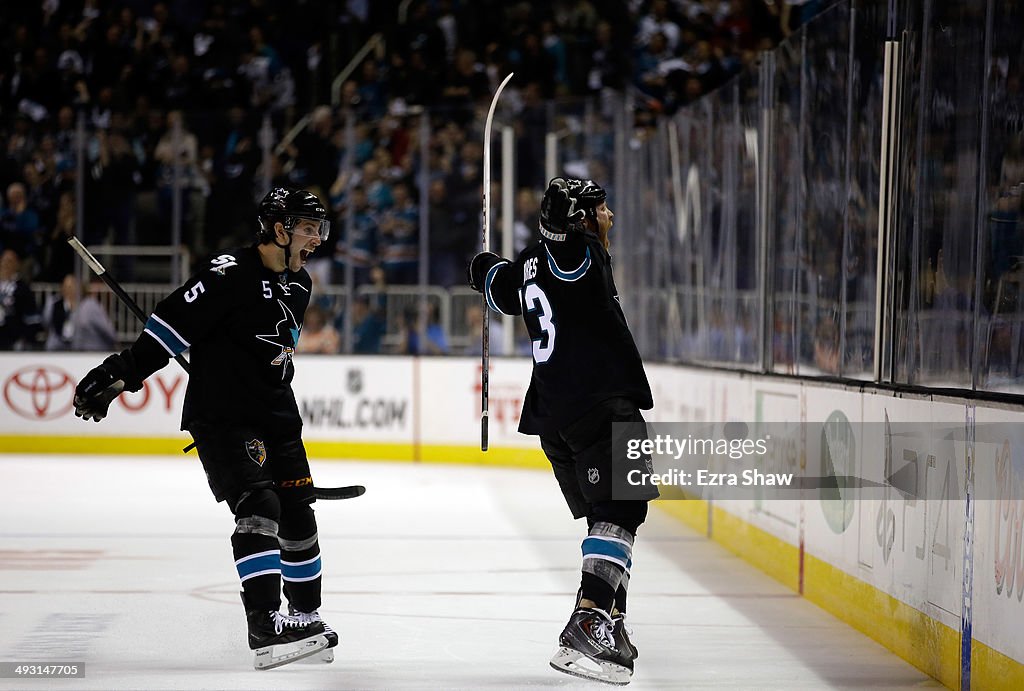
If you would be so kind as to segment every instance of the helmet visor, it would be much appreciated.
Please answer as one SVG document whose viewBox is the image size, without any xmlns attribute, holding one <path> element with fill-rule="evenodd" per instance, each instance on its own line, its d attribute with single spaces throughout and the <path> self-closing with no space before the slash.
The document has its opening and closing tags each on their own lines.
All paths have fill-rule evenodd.
<svg viewBox="0 0 1024 691">
<path fill-rule="evenodd" d="M 318 236 L 322 243 L 328 239 L 331 225 L 329 220 L 313 217 L 298 216 L 297 219 L 290 232 L 301 237 L 311 237 Z"/>
</svg>

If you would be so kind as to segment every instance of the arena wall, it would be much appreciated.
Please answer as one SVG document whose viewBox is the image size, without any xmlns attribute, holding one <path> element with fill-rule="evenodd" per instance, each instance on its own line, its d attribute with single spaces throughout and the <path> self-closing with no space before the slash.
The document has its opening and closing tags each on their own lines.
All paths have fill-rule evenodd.
<svg viewBox="0 0 1024 691">
<path fill-rule="evenodd" d="M 885 477 L 886 459 L 897 468 L 912 463 L 930 496 L 952 496 L 942 501 L 914 499 L 893 489 L 873 498 L 720 500 L 714 498 L 659 501 L 660 507 L 723 545 L 952 688 L 1024 688 L 1024 434 L 1022 409 L 941 397 L 911 397 L 866 386 L 837 386 L 780 378 L 654 365 L 648 367 L 657 406 L 648 419 L 680 422 L 743 421 L 799 424 L 829 418 L 847 421 L 853 436 L 843 473 L 860 477 Z M 294 385 L 305 420 L 306 445 L 311 457 L 498 464 L 545 468 L 547 464 L 534 439 L 517 434 L 518 413 L 531 370 L 529 360 L 493 358 L 490 385 L 490 452 L 479 452 L 479 360 L 468 358 L 427 358 L 303 356 Z M 10 353 L 0 356 L 0 449 L 8 453 L 180 453 L 190 438 L 178 429 L 186 376 L 172 364 L 151 378 L 143 391 L 120 397 L 102 424 L 85 423 L 72 415 L 73 384 L 99 359 L 95 354 Z M 793 445 L 768 461 L 780 470 L 820 463 L 820 440 L 798 432 Z M 916 433 L 891 439 L 860 433 L 860 423 L 886 423 L 911 425 Z M 1007 422 L 1005 437 L 975 436 L 978 427 Z"/>
</svg>

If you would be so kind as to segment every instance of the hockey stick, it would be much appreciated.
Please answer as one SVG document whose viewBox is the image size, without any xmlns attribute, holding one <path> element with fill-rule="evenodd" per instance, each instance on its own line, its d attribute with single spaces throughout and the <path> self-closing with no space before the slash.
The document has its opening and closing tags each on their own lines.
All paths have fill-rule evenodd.
<svg viewBox="0 0 1024 691">
<path fill-rule="evenodd" d="M 147 322 L 147 317 L 134 300 L 109 273 L 106 269 L 84 245 L 76 237 L 70 236 L 67 241 L 73 249 L 90 268 L 110 289 L 115 295 L 143 325 Z M 318 499 L 330 500 L 354 498 L 362 495 L 365 491 L 365 487 L 358 485 L 354 486 L 327 488 L 313 487 L 314 496 Z M 179 354 L 173 357 L 186 373 L 190 373 L 189 361 Z M 182 450 L 187 454 L 195 445 L 194 441 Z"/>
<path fill-rule="evenodd" d="M 110 276 L 106 269 L 95 257 L 75 236 L 68 237 L 68 242 L 74 250 L 90 268 L 107 286 L 115 295 L 134 315 L 139 321 L 145 324 L 148 317 L 142 311 L 134 300 L 127 294 L 116 280 Z M 175 360 L 188 374 L 190 370 L 189 363 L 182 354 L 174 355 Z"/>
<path fill-rule="evenodd" d="M 510 72 L 498 86 L 491 101 L 485 122 L 483 156 L 482 202 L 483 212 L 482 235 L 482 252 L 489 252 L 490 240 L 490 202 L 491 162 L 491 132 L 494 113 L 501 93 L 514 74 Z M 489 311 L 485 293 L 482 297 L 483 316 L 482 323 L 481 406 L 481 451 L 488 451 L 489 393 Z M 511 229 L 504 229 L 504 232 L 511 232 Z"/>
</svg>

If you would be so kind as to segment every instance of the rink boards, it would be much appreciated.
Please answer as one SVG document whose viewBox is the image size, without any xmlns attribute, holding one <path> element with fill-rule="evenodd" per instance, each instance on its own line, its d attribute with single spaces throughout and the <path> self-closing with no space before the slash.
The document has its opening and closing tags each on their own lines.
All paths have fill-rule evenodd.
<svg viewBox="0 0 1024 691">
<path fill-rule="evenodd" d="M 848 421 L 855 438 L 861 423 L 913 424 L 918 432 L 893 444 L 870 434 L 854 439 L 844 472 L 861 477 L 885 478 L 887 457 L 900 468 L 912 460 L 922 486 L 955 484 L 946 500 L 916 500 L 894 490 L 875 497 L 844 500 L 790 499 L 662 501 L 662 507 L 755 564 L 792 589 L 883 644 L 952 688 L 1024 688 L 1024 500 L 1024 434 L 975 444 L 974 428 L 991 422 L 1024 422 L 1022 411 L 950 399 L 907 397 L 860 387 L 808 384 L 793 380 L 654 365 L 647 367 L 657 406 L 648 419 L 680 422 L 731 421 L 799 423 L 837 417 Z M 492 358 L 490 380 L 490 451 L 479 452 L 480 362 L 469 358 L 433 358 L 300 356 L 294 387 L 304 418 L 306 443 L 310 456 L 500 464 L 543 468 L 547 465 L 534 439 L 517 434 L 518 414 L 529 378 L 530 361 Z M 190 439 L 177 429 L 186 378 L 173 364 L 151 377 L 143 391 L 121 397 L 101 425 L 78 421 L 70 410 L 74 383 L 98 361 L 95 355 L 25 353 L 0 355 L 0 448 L 8 452 L 177 453 Z M 821 440 L 795 434 L 791 456 L 775 463 L 816 464 Z M 963 429 L 950 440 L 949 429 Z"/>
</svg>

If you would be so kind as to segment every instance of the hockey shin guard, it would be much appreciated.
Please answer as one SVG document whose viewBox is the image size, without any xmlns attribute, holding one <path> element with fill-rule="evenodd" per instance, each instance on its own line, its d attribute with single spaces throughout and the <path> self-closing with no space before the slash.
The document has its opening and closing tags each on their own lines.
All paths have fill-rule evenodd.
<svg viewBox="0 0 1024 691">
<path fill-rule="evenodd" d="M 600 521 L 591 526 L 588 537 L 582 543 L 583 560 L 582 567 L 581 590 L 582 597 L 594 601 L 600 608 L 610 612 L 624 576 L 631 567 L 631 556 L 634 537 L 630 532 L 612 523 Z"/>
<path fill-rule="evenodd" d="M 290 507 L 285 511 L 279 541 L 281 551 L 282 569 L 285 596 L 293 609 L 300 612 L 311 612 L 318 609 L 321 605 L 322 568 L 316 523 L 313 509 L 306 504 L 299 507 Z"/>
<path fill-rule="evenodd" d="M 277 611 L 280 607 L 281 557 L 277 536 L 277 522 L 258 516 L 251 516 L 238 519 L 231 540 L 236 567 L 244 594 L 247 610 L 264 610 Z"/>
</svg>

